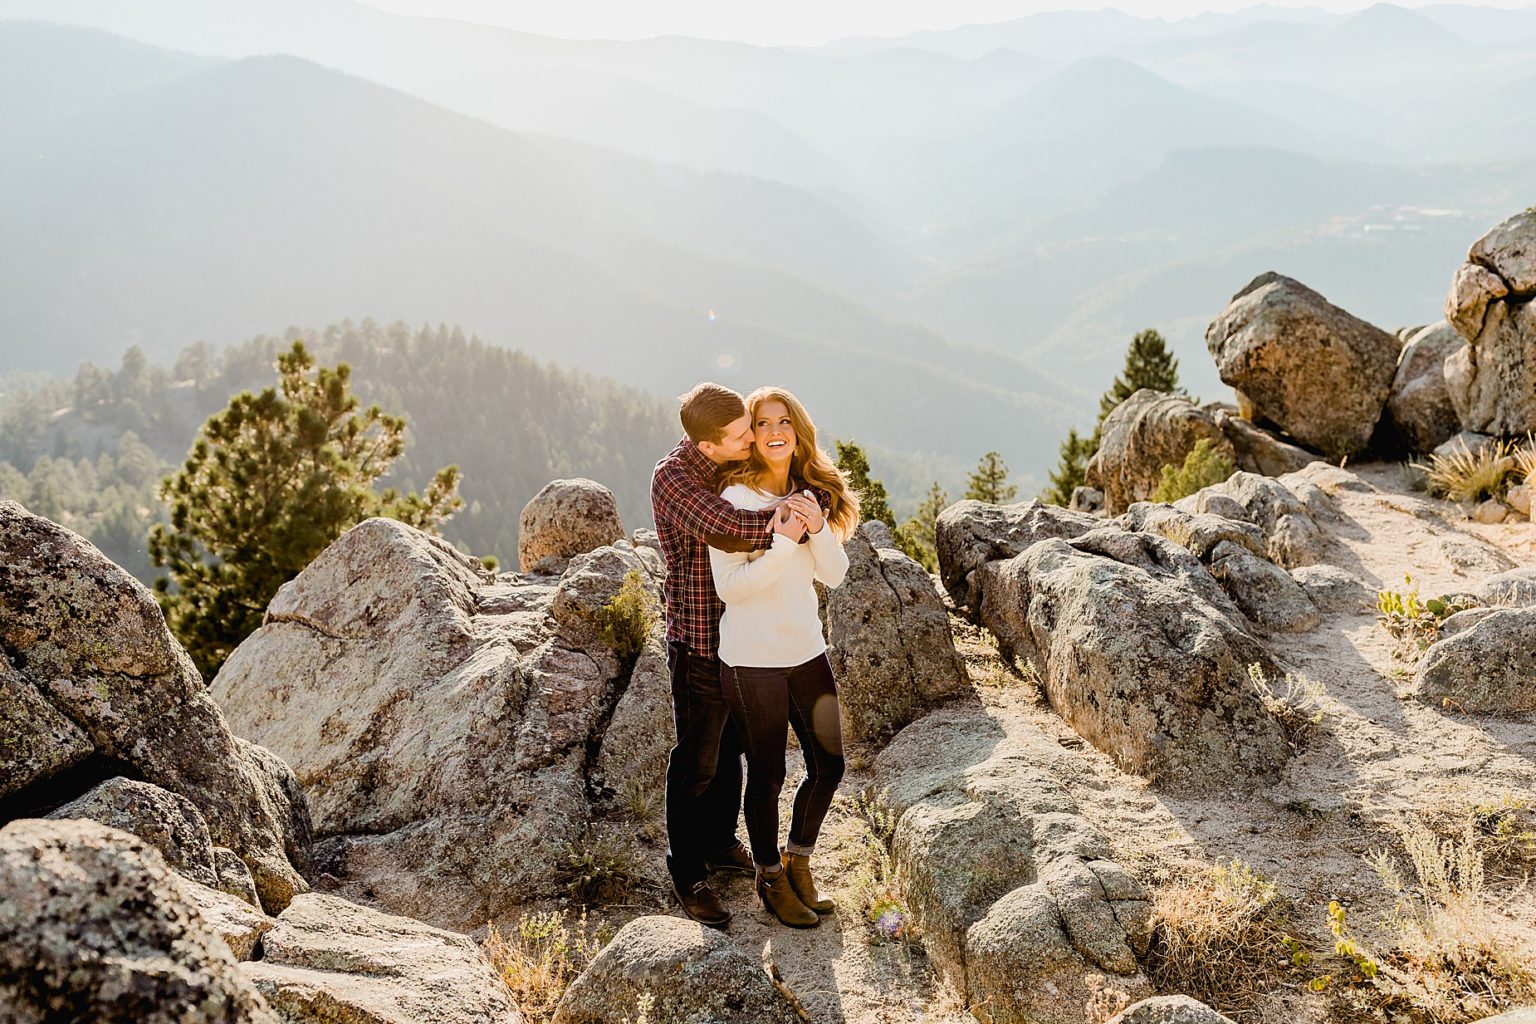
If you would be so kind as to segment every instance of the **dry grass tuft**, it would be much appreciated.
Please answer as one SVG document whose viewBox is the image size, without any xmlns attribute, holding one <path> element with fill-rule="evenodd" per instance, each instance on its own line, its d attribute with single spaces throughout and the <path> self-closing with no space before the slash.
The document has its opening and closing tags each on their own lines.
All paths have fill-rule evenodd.
<svg viewBox="0 0 1536 1024">
<path fill-rule="evenodd" d="M 1159 991 L 1187 993 L 1226 1014 L 1253 1012 L 1261 995 L 1277 983 L 1293 942 L 1287 926 L 1287 903 L 1278 894 L 1275 884 L 1240 860 L 1186 872 L 1154 890 L 1154 940 L 1147 961 L 1147 973 Z"/>
<path fill-rule="evenodd" d="M 571 927 L 564 912 L 522 914 L 513 932 L 506 934 L 488 924 L 485 952 L 503 981 L 527 1024 L 543 1024 L 551 1019 L 555 1006 L 571 983 L 590 963 L 611 936 L 605 928 L 590 928 L 585 911 Z"/>
<path fill-rule="evenodd" d="M 1507 479 L 1515 467 L 1515 459 L 1511 457 L 1510 446 L 1507 442 L 1491 442 L 1472 450 L 1459 448 L 1446 455 L 1431 455 L 1429 463 L 1421 465 L 1426 475 L 1426 485 L 1430 494 L 1460 502 L 1473 503 L 1500 496 L 1506 487 Z"/>
</svg>

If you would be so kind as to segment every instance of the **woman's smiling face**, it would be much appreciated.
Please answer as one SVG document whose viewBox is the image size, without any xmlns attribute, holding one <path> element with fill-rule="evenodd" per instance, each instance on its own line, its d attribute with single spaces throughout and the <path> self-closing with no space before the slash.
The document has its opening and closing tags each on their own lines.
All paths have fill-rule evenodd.
<svg viewBox="0 0 1536 1024">
<path fill-rule="evenodd" d="M 756 411 L 753 422 L 754 444 L 760 457 L 771 464 L 778 464 L 791 458 L 795 450 L 796 438 L 789 409 L 783 402 L 777 399 L 769 399 L 762 402 Z"/>
</svg>

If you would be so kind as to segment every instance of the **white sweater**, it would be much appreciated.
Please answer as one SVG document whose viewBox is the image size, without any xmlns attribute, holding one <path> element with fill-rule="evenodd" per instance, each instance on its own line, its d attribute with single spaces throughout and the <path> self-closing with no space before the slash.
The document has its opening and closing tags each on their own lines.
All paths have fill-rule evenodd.
<svg viewBox="0 0 1536 1024">
<path fill-rule="evenodd" d="M 796 667 L 826 651 L 813 579 L 835 588 L 841 584 L 848 570 L 848 557 L 830 525 L 826 523 L 802 545 L 775 533 L 770 548 L 746 553 L 727 552 L 711 547 L 709 551 L 714 582 L 725 609 L 720 625 L 719 658 L 733 667 Z M 754 490 L 744 484 L 734 484 L 722 491 L 722 497 L 740 509 L 764 509 L 778 502 L 781 498 Z"/>
</svg>

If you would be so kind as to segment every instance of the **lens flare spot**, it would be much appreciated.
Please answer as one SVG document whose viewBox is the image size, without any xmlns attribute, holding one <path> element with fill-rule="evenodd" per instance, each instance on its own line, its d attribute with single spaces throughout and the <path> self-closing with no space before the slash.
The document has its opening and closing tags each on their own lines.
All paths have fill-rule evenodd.
<svg viewBox="0 0 1536 1024">
<path fill-rule="evenodd" d="M 707 312 L 707 320 L 712 323 L 717 320 L 717 315 L 716 310 L 710 308 Z"/>
<path fill-rule="evenodd" d="M 724 369 L 728 369 L 735 365 L 735 357 L 729 353 L 721 353 L 716 360 L 718 368 Z"/>
</svg>

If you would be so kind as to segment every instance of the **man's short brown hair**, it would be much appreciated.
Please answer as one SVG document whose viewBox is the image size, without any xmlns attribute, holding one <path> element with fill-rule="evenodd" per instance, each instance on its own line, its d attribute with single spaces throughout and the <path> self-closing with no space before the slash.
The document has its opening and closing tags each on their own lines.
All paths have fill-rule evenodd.
<svg viewBox="0 0 1536 1024">
<path fill-rule="evenodd" d="M 743 397 L 734 390 L 712 382 L 701 382 L 679 398 L 681 423 L 686 434 L 695 444 L 702 442 L 719 443 L 727 426 L 747 413 Z"/>
</svg>

